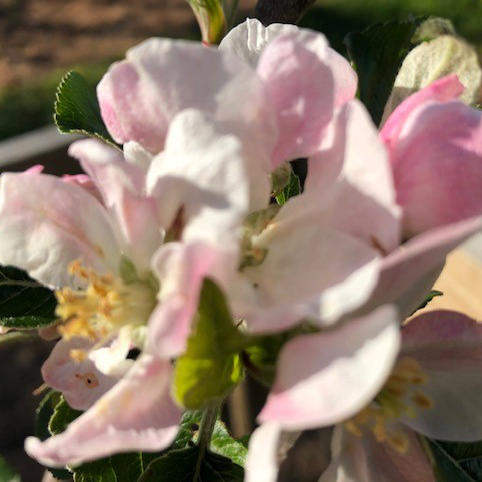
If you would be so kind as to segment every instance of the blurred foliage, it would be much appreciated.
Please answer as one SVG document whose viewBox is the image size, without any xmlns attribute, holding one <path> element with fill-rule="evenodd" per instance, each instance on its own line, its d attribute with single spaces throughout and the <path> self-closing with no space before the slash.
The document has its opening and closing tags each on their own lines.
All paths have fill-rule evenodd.
<svg viewBox="0 0 482 482">
<path fill-rule="evenodd" d="M 57 69 L 48 75 L 26 83 L 0 90 L 0 141 L 7 138 L 53 123 L 55 95 L 58 85 L 68 69 Z M 115 59 L 110 59 L 96 65 L 84 66 L 78 66 L 74 69 L 82 74 L 91 86 L 95 87 L 110 64 Z"/>
<path fill-rule="evenodd" d="M 437 16 L 451 19 L 458 33 L 472 43 L 481 46 L 482 42 L 482 0 L 342 0 L 319 0 L 316 5 L 306 15 L 301 22 L 301 26 L 321 31 L 328 37 L 332 46 L 345 55 L 346 50 L 343 44 L 343 39 L 349 32 L 361 30 L 375 23 L 397 20 L 406 20 L 411 16 Z"/>
</svg>

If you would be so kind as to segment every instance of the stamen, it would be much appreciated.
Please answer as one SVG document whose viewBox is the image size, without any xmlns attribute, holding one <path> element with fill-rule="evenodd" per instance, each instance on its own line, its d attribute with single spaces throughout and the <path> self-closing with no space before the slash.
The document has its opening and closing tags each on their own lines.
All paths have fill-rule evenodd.
<svg viewBox="0 0 482 482">
<path fill-rule="evenodd" d="M 429 396 L 417 387 L 426 382 L 427 378 L 416 359 L 406 357 L 399 360 L 393 370 L 391 375 L 380 392 L 371 403 L 356 415 L 344 423 L 345 428 L 355 435 L 362 436 L 365 431 L 370 431 L 378 443 L 386 442 L 401 454 L 406 453 L 409 447 L 409 441 L 406 435 L 402 432 L 393 428 L 395 422 L 402 416 L 413 418 L 417 416 L 419 410 L 427 410 L 433 408 L 433 403 Z"/>
<path fill-rule="evenodd" d="M 58 303 L 56 310 L 57 316 L 63 321 L 63 325 L 59 326 L 59 332 L 67 340 L 75 336 L 87 338 L 93 342 L 106 339 L 119 331 L 122 327 L 127 325 L 142 326 L 146 324 L 149 316 L 156 304 L 156 297 L 150 283 L 137 278 L 128 283 L 121 278 L 108 274 L 97 274 L 94 270 L 84 267 L 78 259 L 69 266 L 69 273 L 80 279 L 88 287 L 84 289 L 74 290 L 70 288 L 64 288 L 56 292 Z M 86 357 L 79 351 L 72 351 L 71 356 L 79 361 Z"/>
</svg>

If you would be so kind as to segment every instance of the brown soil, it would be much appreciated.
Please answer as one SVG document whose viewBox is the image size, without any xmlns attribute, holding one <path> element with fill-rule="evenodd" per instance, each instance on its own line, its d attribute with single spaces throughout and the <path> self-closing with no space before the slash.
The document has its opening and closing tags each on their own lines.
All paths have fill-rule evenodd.
<svg viewBox="0 0 482 482">
<path fill-rule="evenodd" d="M 177 37 L 196 35 L 197 27 L 192 13 L 186 0 L 0 0 L 0 88 L 26 81 L 59 67 L 66 68 L 76 64 L 97 62 L 120 55 L 129 47 L 149 37 L 158 35 Z M 255 4 L 254 0 L 247 0 L 239 2 L 247 12 Z"/>
</svg>

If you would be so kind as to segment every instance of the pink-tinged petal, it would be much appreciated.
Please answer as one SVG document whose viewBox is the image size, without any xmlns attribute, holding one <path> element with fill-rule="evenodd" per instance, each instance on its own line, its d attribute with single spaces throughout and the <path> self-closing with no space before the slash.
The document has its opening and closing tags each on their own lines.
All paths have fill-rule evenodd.
<svg viewBox="0 0 482 482">
<path fill-rule="evenodd" d="M 61 340 L 56 344 L 49 357 L 42 367 L 42 375 L 45 382 L 52 388 L 62 393 L 71 407 L 78 410 L 87 410 L 102 396 L 117 383 L 119 377 L 106 376 L 97 369 L 94 362 L 87 357 L 82 361 L 75 361 L 70 354 L 74 350 L 88 350 L 92 347 L 92 343 L 85 339 L 81 338 L 74 338 L 68 341 Z"/>
<path fill-rule="evenodd" d="M 145 186 L 145 176 L 143 170 L 134 164 L 125 162 L 122 153 L 100 141 L 92 139 L 88 139 L 75 142 L 69 147 L 69 155 L 79 160 L 82 167 L 93 180 L 100 190 L 107 206 L 113 206 L 121 195 L 122 189 L 127 189 L 137 194 L 141 194 L 144 190 Z"/>
<path fill-rule="evenodd" d="M 64 182 L 58 178 L 46 175 L 27 175 L 6 173 L 2 175 L 0 185 L 0 263 L 4 265 L 14 265 L 27 271 L 32 277 L 49 286 L 57 287 L 70 285 L 71 280 L 67 269 L 71 262 L 80 258 L 84 264 L 100 272 L 118 270 L 119 250 L 114 228 L 108 215 L 103 206 L 93 197 L 81 188 Z"/>
<path fill-rule="evenodd" d="M 361 309 L 359 313 L 368 313 L 376 307 L 386 303 L 396 303 L 402 319 L 411 314 L 421 303 L 437 278 L 443 267 L 446 255 L 466 239 L 482 228 L 482 219 L 474 218 L 451 225 L 431 230 L 414 237 L 383 259 L 379 280 L 376 288 L 365 306 Z"/>
<path fill-rule="evenodd" d="M 177 116 L 171 125 L 167 139 L 165 151 L 153 161 L 148 174 L 148 191 L 157 199 L 163 226 L 168 230 L 172 225 L 176 216 L 182 217 L 182 238 L 187 241 L 205 241 L 215 244 L 238 246 L 240 228 L 245 216 L 252 210 L 266 207 L 269 202 L 270 185 L 268 175 L 260 166 L 255 164 L 239 139 L 225 131 L 225 126 L 199 111 L 187 110 Z"/>
<path fill-rule="evenodd" d="M 399 351 L 400 340 L 399 319 L 394 308 L 385 306 L 365 317 L 351 320 L 332 329 L 316 334 L 299 336 L 290 341 L 281 351 L 278 361 L 275 383 L 266 403 L 258 417 L 261 422 L 277 422 L 284 428 L 290 430 L 298 430 L 332 425 L 351 417 L 367 405 L 380 390 L 390 373 Z"/>
<path fill-rule="evenodd" d="M 55 324 L 47 327 L 41 328 L 39 328 L 38 333 L 41 338 L 48 341 L 55 340 L 60 338 L 60 335 L 58 331 L 58 325 L 57 323 Z"/>
<path fill-rule="evenodd" d="M 124 249 L 126 255 L 133 260 L 138 267 L 145 270 L 149 269 L 149 263 L 153 254 L 162 241 L 156 203 L 154 199 L 145 195 L 145 187 L 146 179 L 144 170 L 134 163 L 129 163 L 125 161 L 121 153 L 99 141 L 90 139 L 76 142 L 70 146 L 69 154 L 79 159 L 84 170 L 89 174 L 101 191 L 105 203 L 115 214 L 126 245 Z"/>
<path fill-rule="evenodd" d="M 333 115 L 334 103 L 334 78 L 327 61 L 328 44 L 324 36 L 307 30 L 300 30 L 299 32 L 282 34 L 274 39 L 265 49 L 260 59 L 257 69 L 258 74 L 266 84 L 267 94 L 275 109 L 279 128 L 279 138 L 272 157 L 272 170 L 288 160 L 311 155 L 319 148 L 327 126 Z"/>
<path fill-rule="evenodd" d="M 450 224 L 474 216 L 482 214 L 482 129 L 482 114 L 479 110 L 468 107 L 460 101 L 442 102 L 430 102 L 414 111 L 406 120 L 397 141 L 390 144 L 390 151 L 398 203 L 402 208 L 404 217 L 403 221 L 404 233 L 408 237 L 435 227 Z"/>
<path fill-rule="evenodd" d="M 266 99 L 264 86 L 252 68 L 232 52 L 205 47 L 198 43 L 177 40 L 159 39 L 150 39 L 129 50 L 125 61 L 115 63 L 100 82 L 97 89 L 102 115 L 108 129 L 118 143 L 136 141 L 153 154 L 162 150 L 169 125 L 173 118 L 184 109 L 193 108 L 209 113 L 222 122 L 228 123 L 234 128 L 248 129 L 251 142 L 256 143 L 269 153 L 275 141 L 275 126 L 271 108 Z"/>
<path fill-rule="evenodd" d="M 380 132 L 381 137 L 389 147 L 397 141 L 406 121 L 414 111 L 428 102 L 433 101 L 442 102 L 446 102 L 457 99 L 464 92 L 464 87 L 460 82 L 455 74 L 453 74 L 431 83 L 430 85 L 407 98 L 402 104 L 395 109 L 384 125 Z"/>
<path fill-rule="evenodd" d="M 62 178 L 63 181 L 80 187 L 86 191 L 90 194 L 101 203 L 103 204 L 104 202 L 102 195 L 97 186 L 92 179 L 88 176 L 84 174 L 79 174 L 77 175 L 63 175 Z"/>
<path fill-rule="evenodd" d="M 45 465 L 56 467 L 67 465 L 76 466 L 85 462 L 121 452 L 140 451 L 158 451 L 170 445 L 177 434 L 181 413 L 170 397 L 172 370 L 170 361 L 161 361 L 148 354 L 144 354 L 136 363 L 130 372 L 86 412 L 68 426 L 66 431 L 43 442 L 33 437 L 26 438 L 25 448 L 28 454 Z"/>
<path fill-rule="evenodd" d="M 153 261 L 153 268 L 161 281 L 160 303 L 151 315 L 148 326 L 149 332 L 147 337 L 152 349 L 164 358 L 172 358 L 184 352 L 188 337 L 191 331 L 191 325 L 199 303 L 199 297 L 204 278 L 209 277 L 222 286 L 226 285 L 227 280 L 236 269 L 238 261 L 237 254 L 222 250 L 218 247 L 200 243 L 191 244 L 177 243 L 171 242 L 160 248 Z"/>
<path fill-rule="evenodd" d="M 297 209 L 313 212 L 318 211 L 322 222 L 363 239 L 370 245 L 376 245 L 387 253 L 399 245 L 400 237 L 400 210 L 395 201 L 395 190 L 387 151 L 378 137 L 378 133 L 363 105 L 358 101 L 351 101 L 342 108 L 333 122 L 331 142 L 326 144 L 324 149 L 309 159 L 304 195 L 293 201 Z M 295 206 L 286 205 L 287 210 Z"/>
<path fill-rule="evenodd" d="M 482 439 L 482 416 L 480 408 L 480 395 L 482 391 L 482 324 L 460 313 L 444 310 L 427 312 L 411 320 L 402 330 L 402 355 L 416 359 L 427 376 L 427 383 L 419 387 L 433 401 L 433 408 L 428 410 L 420 410 L 415 418 L 406 418 L 405 422 L 416 431 L 433 438 L 444 440 L 473 441 Z"/>
<path fill-rule="evenodd" d="M 301 432 L 283 432 L 279 424 L 273 423 L 265 423 L 255 430 L 250 438 L 248 455 L 246 461 L 246 475 L 245 482 L 276 482 L 278 473 L 279 466 L 285 457 L 289 449 L 293 446 Z"/>
<path fill-rule="evenodd" d="M 24 174 L 39 174 L 43 172 L 45 168 L 43 165 L 35 165 L 29 168 L 24 171 Z"/>
<path fill-rule="evenodd" d="M 258 20 L 253 18 L 248 18 L 247 20 L 234 28 L 224 37 L 219 46 L 219 49 L 232 52 L 255 68 L 258 62 L 260 56 L 270 41 L 282 33 L 298 32 L 299 28 L 294 25 L 284 24 L 272 24 L 266 27 Z"/>
<path fill-rule="evenodd" d="M 362 437 L 355 436 L 348 432 L 341 426 L 335 428 L 332 445 L 333 453 L 332 461 L 318 482 L 436 482 L 431 465 L 415 433 L 400 425 L 395 428 L 401 431 L 408 438 L 409 444 L 407 453 L 401 454 L 386 443 L 378 443 L 371 434 L 366 434 Z"/>
<path fill-rule="evenodd" d="M 241 273 L 229 288 L 230 298 L 235 315 L 246 319 L 250 330 L 254 332 L 277 332 L 299 323 L 303 319 L 308 319 L 312 322 L 323 326 L 335 322 L 346 313 L 350 312 L 365 303 L 376 285 L 380 266 L 376 251 L 357 238 L 323 225 L 315 219 L 299 219 L 294 210 L 291 219 L 275 219 L 254 242 L 254 248 L 266 253 L 263 262 L 256 266 L 245 266 Z"/>
</svg>

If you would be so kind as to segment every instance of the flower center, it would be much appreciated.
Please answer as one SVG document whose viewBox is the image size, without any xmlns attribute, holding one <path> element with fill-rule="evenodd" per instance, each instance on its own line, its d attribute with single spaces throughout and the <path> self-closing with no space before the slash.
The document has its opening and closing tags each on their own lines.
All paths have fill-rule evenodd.
<svg viewBox="0 0 482 482">
<path fill-rule="evenodd" d="M 123 326 L 139 327 L 145 325 L 156 304 L 155 292 L 149 282 L 138 279 L 133 279 L 128 282 L 121 278 L 108 274 L 100 275 L 93 270 L 83 267 L 80 261 L 74 261 L 69 267 L 69 272 L 82 281 L 86 288 L 75 290 L 66 287 L 55 292 L 58 302 L 56 313 L 64 323 L 59 327 L 59 331 L 64 338 L 81 337 L 88 338 L 93 341 L 106 339 L 118 333 Z"/>
<path fill-rule="evenodd" d="M 379 393 L 371 403 L 351 419 L 344 423 L 345 428 L 355 435 L 360 436 L 366 431 L 370 431 L 378 442 L 382 443 L 386 442 L 399 452 L 404 453 L 408 450 L 409 441 L 406 435 L 398 429 L 393 427 L 395 421 L 403 416 L 416 417 L 419 411 L 431 409 L 433 405 L 432 400 L 420 389 L 420 385 L 425 384 L 427 379 L 418 362 L 412 358 L 404 357 L 397 362 L 389 378 Z"/>
</svg>

